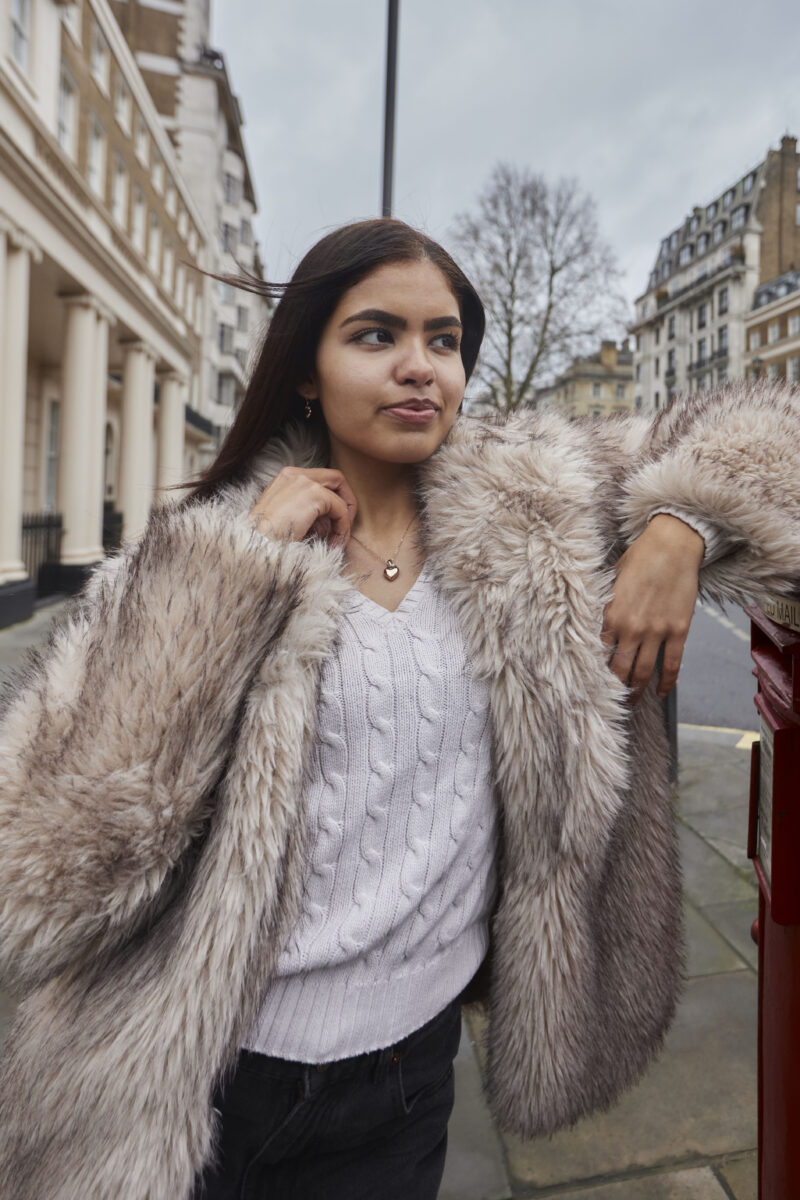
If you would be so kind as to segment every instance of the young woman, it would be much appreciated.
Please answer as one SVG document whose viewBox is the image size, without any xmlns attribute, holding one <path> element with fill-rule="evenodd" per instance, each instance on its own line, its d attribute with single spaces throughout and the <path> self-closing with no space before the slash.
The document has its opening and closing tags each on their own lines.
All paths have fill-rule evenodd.
<svg viewBox="0 0 800 1200">
<path fill-rule="evenodd" d="M 434 1198 L 443 1170 L 462 1002 L 483 999 L 488 1013 L 488 1096 L 499 1125 L 529 1138 L 606 1104 L 637 1079 L 658 1048 L 674 1011 L 682 964 L 680 889 L 658 696 L 673 687 L 699 583 L 712 598 L 735 600 L 800 583 L 797 395 L 784 385 L 736 386 L 676 405 L 656 419 L 585 424 L 542 413 L 491 424 L 458 416 L 483 333 L 483 308 L 468 281 L 440 246 L 399 222 L 379 219 L 329 234 L 304 258 L 275 312 L 247 395 L 217 460 L 182 503 L 155 509 L 143 535 L 99 567 L 40 655 L 33 656 L 5 694 L 0 727 L 0 979 L 22 998 L 0 1065 L 0 1196 L 22 1200 L 171 1200 L 191 1197 Z M 665 669 L 653 678 L 659 646 L 665 646 Z"/>
</svg>

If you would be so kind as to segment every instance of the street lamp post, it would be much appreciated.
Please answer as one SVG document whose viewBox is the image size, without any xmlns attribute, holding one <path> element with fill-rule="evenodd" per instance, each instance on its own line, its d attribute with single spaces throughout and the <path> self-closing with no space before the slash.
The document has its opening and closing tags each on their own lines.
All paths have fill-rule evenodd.
<svg viewBox="0 0 800 1200">
<path fill-rule="evenodd" d="M 393 171 L 394 161 L 394 140 L 397 52 L 397 39 L 399 0 L 388 0 L 385 106 L 383 161 L 382 216 L 389 218 L 392 214 Z"/>
</svg>

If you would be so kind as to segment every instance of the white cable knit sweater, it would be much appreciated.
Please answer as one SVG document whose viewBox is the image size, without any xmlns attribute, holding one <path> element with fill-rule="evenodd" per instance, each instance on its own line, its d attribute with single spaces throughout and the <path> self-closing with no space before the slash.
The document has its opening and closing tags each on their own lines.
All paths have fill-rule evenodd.
<svg viewBox="0 0 800 1200">
<path fill-rule="evenodd" d="M 314 1063 L 335 1060 L 390 1045 L 424 1024 L 461 992 L 479 966 L 488 945 L 488 919 L 495 892 L 495 822 L 490 759 L 491 736 L 487 685 L 473 678 L 463 640 L 448 602 L 432 585 L 425 568 L 393 613 L 353 589 L 341 626 L 337 651 L 325 665 L 321 686 L 316 744 L 305 788 L 310 842 L 301 918 L 282 954 L 256 1023 L 243 1043 L 247 1048 L 278 1057 Z"/>
</svg>

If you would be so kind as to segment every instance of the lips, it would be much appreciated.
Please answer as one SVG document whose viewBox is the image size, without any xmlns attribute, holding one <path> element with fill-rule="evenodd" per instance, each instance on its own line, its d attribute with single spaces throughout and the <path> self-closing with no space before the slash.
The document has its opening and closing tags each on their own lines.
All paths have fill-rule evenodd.
<svg viewBox="0 0 800 1200">
<path fill-rule="evenodd" d="M 386 407 L 391 410 L 399 409 L 420 412 L 434 412 L 439 411 L 437 407 L 431 400 L 414 399 L 411 399 Z"/>
</svg>

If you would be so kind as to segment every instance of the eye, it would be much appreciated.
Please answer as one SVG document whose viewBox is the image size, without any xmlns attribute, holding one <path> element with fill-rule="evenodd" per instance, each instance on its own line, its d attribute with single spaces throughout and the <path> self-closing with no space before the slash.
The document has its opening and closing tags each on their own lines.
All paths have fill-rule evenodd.
<svg viewBox="0 0 800 1200">
<path fill-rule="evenodd" d="M 393 340 L 390 331 L 384 328 L 377 327 L 363 330 L 355 334 L 352 340 L 361 344 L 372 345 L 379 345 L 390 344 Z"/>
<path fill-rule="evenodd" d="M 459 338 L 457 334 L 451 333 L 443 333 L 437 335 L 432 340 L 432 344 L 438 344 L 442 348 L 453 351 L 459 350 Z"/>
</svg>

